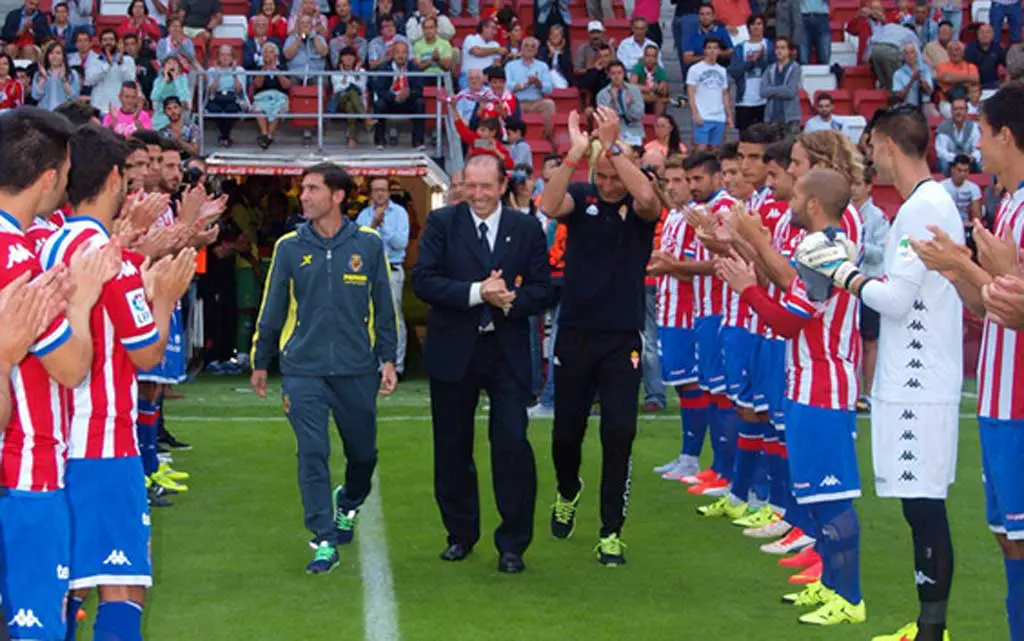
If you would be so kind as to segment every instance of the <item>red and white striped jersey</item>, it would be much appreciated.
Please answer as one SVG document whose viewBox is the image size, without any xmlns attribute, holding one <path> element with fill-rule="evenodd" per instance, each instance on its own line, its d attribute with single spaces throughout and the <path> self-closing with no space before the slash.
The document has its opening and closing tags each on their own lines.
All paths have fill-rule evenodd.
<svg viewBox="0 0 1024 641">
<path fill-rule="evenodd" d="M 143 256 L 123 249 L 120 275 L 104 286 L 102 293 L 90 316 L 90 326 L 94 352 L 92 365 L 86 378 L 71 394 L 71 424 L 69 442 L 69 458 L 116 458 L 137 456 L 139 452 L 135 428 L 137 416 L 137 382 L 136 369 L 127 352 L 155 343 L 160 338 L 145 293 L 140 272 Z M 68 264 L 72 255 L 81 246 L 102 246 L 109 242 L 109 234 L 100 222 L 88 217 L 70 217 L 63 229 L 46 243 L 40 258 L 47 268 L 63 263 Z"/>
<path fill-rule="evenodd" d="M 693 300 L 694 292 L 693 281 L 689 279 L 680 279 L 667 274 L 658 277 L 657 285 L 658 297 L 657 325 L 661 327 L 693 328 Z M 662 230 L 659 250 L 677 259 L 684 259 L 684 249 L 692 243 L 695 235 L 693 228 L 686 222 L 684 213 L 679 210 L 671 210 L 665 220 Z"/>
<path fill-rule="evenodd" d="M 1000 420 L 1024 420 L 1024 334 L 999 325 L 985 317 L 977 371 L 978 383 L 978 416 Z M 1002 201 L 995 218 L 994 233 L 1001 238 L 1011 235 L 1018 249 L 1024 250 L 1024 186 L 1018 186 L 1017 190 Z"/>
<path fill-rule="evenodd" d="M 784 216 L 789 214 L 788 202 L 782 201 L 777 201 L 769 197 L 757 211 L 764 225 L 773 237 L 777 226 Z M 773 338 L 773 332 L 767 324 L 761 322 L 759 317 L 755 310 L 748 308 L 747 329 L 752 333 L 761 335 L 767 338 Z M 778 294 L 773 283 L 767 283 L 766 292 L 772 300 L 778 302 Z"/>
<path fill-rule="evenodd" d="M 711 274 L 695 276 L 693 280 L 694 298 L 694 318 L 723 314 L 723 282 Z M 696 203 L 706 208 L 711 214 L 720 214 L 729 210 L 736 201 L 723 190 L 720 190 L 705 203 Z M 686 258 L 699 262 L 709 261 L 713 259 L 713 254 L 705 248 L 694 232 L 691 242 L 684 251 Z"/>
<path fill-rule="evenodd" d="M 67 393 L 49 375 L 40 359 L 61 346 L 71 337 L 71 328 L 65 317 L 59 315 L 30 349 L 29 355 L 13 367 L 9 382 L 12 406 L 10 422 L 0 435 L 0 486 L 11 489 L 39 492 L 56 490 L 63 486 L 68 420 Z M 0 288 L 28 271 L 35 276 L 42 271 L 37 257 L 16 220 L 5 212 L 0 211 Z"/>
<path fill-rule="evenodd" d="M 814 302 L 809 299 L 803 281 L 798 277 L 793 279 L 788 290 L 782 297 L 782 303 L 788 310 L 809 320 L 797 336 L 787 341 L 787 398 L 795 402 L 821 408 L 841 410 L 855 410 L 859 392 L 858 374 L 861 350 L 859 327 L 859 300 L 844 290 L 834 287 L 832 298 L 823 302 Z"/>
</svg>

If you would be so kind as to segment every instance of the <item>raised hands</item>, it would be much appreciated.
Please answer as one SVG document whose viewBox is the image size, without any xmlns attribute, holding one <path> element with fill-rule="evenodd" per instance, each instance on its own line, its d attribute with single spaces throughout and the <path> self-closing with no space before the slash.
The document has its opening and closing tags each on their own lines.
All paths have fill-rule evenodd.
<svg viewBox="0 0 1024 641">
<path fill-rule="evenodd" d="M 993 321 L 1008 328 L 1024 332 L 1024 278 L 1016 274 L 996 277 L 992 283 L 985 285 L 982 289 L 982 298 L 987 316 Z"/>
<path fill-rule="evenodd" d="M 66 305 L 67 276 L 67 270 L 62 267 L 45 274 L 29 284 L 30 272 L 26 272 L 12 281 L 0 291 L 0 325 L 5 328 L 0 334 L 0 361 L 12 366 L 24 359 L 30 347 L 46 330 L 56 315 L 63 312 Z"/>
<path fill-rule="evenodd" d="M 91 309 L 98 299 L 102 291 L 103 286 L 119 274 L 121 265 L 121 247 L 115 242 L 110 242 L 99 248 L 90 248 L 85 245 L 78 248 L 72 256 L 70 263 L 70 272 L 72 288 L 71 301 L 72 306 L 82 305 L 86 308 Z"/>
</svg>

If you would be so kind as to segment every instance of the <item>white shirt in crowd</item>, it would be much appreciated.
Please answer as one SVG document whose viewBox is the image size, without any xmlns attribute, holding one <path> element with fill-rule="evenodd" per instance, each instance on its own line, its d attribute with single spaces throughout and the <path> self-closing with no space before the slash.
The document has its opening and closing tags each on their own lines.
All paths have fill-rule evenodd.
<svg viewBox="0 0 1024 641">
<path fill-rule="evenodd" d="M 762 81 L 761 77 L 762 73 L 758 69 L 757 73 L 749 72 L 744 76 L 744 93 L 739 98 L 737 106 L 748 107 L 757 107 L 766 105 L 767 100 L 761 96 L 760 90 Z M 748 56 L 760 51 L 762 56 L 765 56 L 766 42 L 764 39 L 758 42 L 748 41 L 743 44 L 743 53 Z"/>
<path fill-rule="evenodd" d="M 463 42 L 461 67 L 463 75 L 474 69 L 484 70 L 494 64 L 498 64 L 500 60 L 500 55 L 496 54 L 484 56 L 476 56 L 469 53 L 475 47 L 493 48 L 501 46 L 497 41 L 485 41 L 480 34 L 470 34 Z"/>
<path fill-rule="evenodd" d="M 817 131 L 828 130 L 836 131 L 842 133 L 843 129 L 843 124 L 831 116 L 828 121 L 823 120 L 820 116 L 814 116 L 807 121 L 804 127 L 804 133 L 812 133 Z"/>
<path fill-rule="evenodd" d="M 729 90 L 728 78 L 725 68 L 717 64 L 709 64 L 705 61 L 701 60 L 690 67 L 687 74 L 686 81 L 687 86 L 695 86 L 695 99 L 697 111 L 705 121 L 718 122 L 725 122 L 727 118 L 725 110 L 723 92 Z"/>
<path fill-rule="evenodd" d="M 109 61 L 102 53 L 95 56 L 89 56 L 85 68 L 84 85 L 92 87 L 90 103 L 104 114 L 112 109 L 120 107 L 119 95 L 124 82 L 136 80 L 136 66 L 132 57 L 124 54 L 115 54 L 114 59 Z"/>
<path fill-rule="evenodd" d="M 647 46 L 659 46 L 648 38 L 641 44 L 637 43 L 634 37 L 630 37 L 623 40 L 619 45 L 616 51 L 616 58 L 625 66 L 627 73 L 631 72 L 638 62 L 643 58 L 644 52 Z M 659 47 L 658 64 L 663 67 L 664 66 Z"/>
<path fill-rule="evenodd" d="M 941 183 L 952 198 L 958 209 L 962 220 L 965 224 L 968 220 L 970 207 L 973 202 L 980 201 L 982 197 L 982 193 L 980 187 L 972 181 L 966 179 L 959 187 L 954 183 L 952 178 L 947 178 Z"/>
</svg>

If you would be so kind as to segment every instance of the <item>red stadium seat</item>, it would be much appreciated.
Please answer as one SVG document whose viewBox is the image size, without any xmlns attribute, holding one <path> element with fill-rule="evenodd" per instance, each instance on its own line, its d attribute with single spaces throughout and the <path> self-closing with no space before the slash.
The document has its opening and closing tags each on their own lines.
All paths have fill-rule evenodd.
<svg viewBox="0 0 1024 641">
<path fill-rule="evenodd" d="M 854 93 L 854 109 L 857 114 L 863 116 L 866 120 L 870 121 L 876 110 L 886 108 L 888 102 L 889 92 L 882 89 L 874 89 L 872 90 L 861 90 Z"/>
<path fill-rule="evenodd" d="M 841 87 L 842 89 L 850 91 L 875 89 L 876 79 L 869 65 L 860 65 L 859 66 L 846 68 Z"/>
<path fill-rule="evenodd" d="M 248 16 L 249 4 L 248 0 L 222 0 L 222 7 L 224 15 L 233 15 Z"/>
<path fill-rule="evenodd" d="M 290 113 L 311 114 L 315 115 L 317 112 L 317 87 L 294 86 L 289 89 L 289 105 L 288 109 Z M 288 120 L 289 126 L 295 128 L 304 129 L 315 128 L 317 124 L 316 118 L 296 118 Z M 329 93 L 325 91 L 324 96 L 325 103 Z"/>
<path fill-rule="evenodd" d="M 833 98 L 833 112 L 838 115 L 854 115 L 854 105 L 852 96 L 850 91 L 844 90 L 837 90 L 823 91 L 816 92 L 815 97 L 821 93 L 827 93 Z"/>
<path fill-rule="evenodd" d="M 892 220 L 903 201 L 901 196 L 894 186 L 890 185 L 875 185 L 872 189 L 871 195 L 874 202 L 886 215 L 889 220 Z"/>
<path fill-rule="evenodd" d="M 549 96 L 556 104 L 556 114 L 567 114 L 571 111 L 576 110 L 578 111 L 580 107 L 580 93 L 578 89 L 570 87 L 566 89 L 555 89 Z"/>
<path fill-rule="evenodd" d="M 830 27 L 831 42 L 843 42 L 844 40 L 845 26 L 846 22 L 835 17 L 836 16 L 831 14 Z"/>
<path fill-rule="evenodd" d="M 800 102 L 801 112 L 801 125 L 805 124 L 807 120 L 815 115 L 814 109 L 811 103 L 810 97 L 806 91 L 802 89 L 797 91 Z"/>
</svg>

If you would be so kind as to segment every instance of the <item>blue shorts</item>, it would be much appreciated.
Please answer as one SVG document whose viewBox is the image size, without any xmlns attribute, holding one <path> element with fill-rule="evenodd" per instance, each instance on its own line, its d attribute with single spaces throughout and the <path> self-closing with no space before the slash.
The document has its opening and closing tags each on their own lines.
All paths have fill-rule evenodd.
<svg viewBox="0 0 1024 641">
<path fill-rule="evenodd" d="M 64 490 L 44 492 L 30 492 L 10 490 L 0 496 L 0 537 L 2 541 L 3 575 L 0 591 L 3 601 L 3 609 L 12 639 L 30 639 L 42 641 L 63 641 L 66 633 L 66 602 L 68 595 L 70 551 L 68 505 Z"/>
<path fill-rule="evenodd" d="M 178 384 L 186 381 L 186 361 L 183 323 L 180 305 L 172 314 L 169 325 L 169 335 L 163 360 L 154 369 L 138 372 L 138 381 L 143 382 L 170 384 Z"/>
<path fill-rule="evenodd" d="M 807 504 L 857 498 L 861 496 L 861 487 L 855 446 L 856 412 L 819 408 L 789 401 L 786 412 L 786 437 L 792 492 L 798 503 Z"/>
<path fill-rule="evenodd" d="M 726 394 L 731 401 L 738 406 L 748 408 L 753 408 L 751 379 L 753 372 L 752 367 L 755 356 L 756 337 L 742 327 L 725 326 L 721 328 L 720 339 L 726 386 Z"/>
<path fill-rule="evenodd" d="M 1024 420 L 1001 420 L 978 417 L 982 458 L 983 482 L 986 499 L 986 517 L 991 530 L 996 533 L 1005 534 L 1010 540 L 1024 540 L 1024 466 L 1020 465 L 1024 457 Z"/>
<path fill-rule="evenodd" d="M 716 394 L 725 393 L 726 386 L 720 342 L 721 319 L 720 315 L 697 317 L 694 324 L 697 364 L 700 387 L 704 390 Z"/>
<path fill-rule="evenodd" d="M 70 459 L 66 468 L 66 490 L 71 522 L 71 570 L 70 585 L 71 589 L 90 588 L 102 585 L 151 586 L 150 522 L 141 457 L 98 459 Z"/>
<path fill-rule="evenodd" d="M 786 341 L 759 337 L 753 376 L 752 377 L 753 392 L 752 396 L 755 412 L 768 412 L 770 422 L 774 425 L 782 427 L 785 423 L 785 395 L 787 383 L 786 360 Z"/>
<path fill-rule="evenodd" d="M 694 125 L 693 129 L 694 143 L 700 145 L 709 145 L 716 146 L 721 145 L 725 129 L 725 123 L 718 121 L 708 121 L 706 119 L 702 125 Z"/>
<path fill-rule="evenodd" d="M 692 384 L 698 382 L 698 375 L 696 359 L 695 333 L 692 328 L 658 327 L 658 343 L 661 366 L 661 376 L 664 384 L 674 386 Z"/>
</svg>

